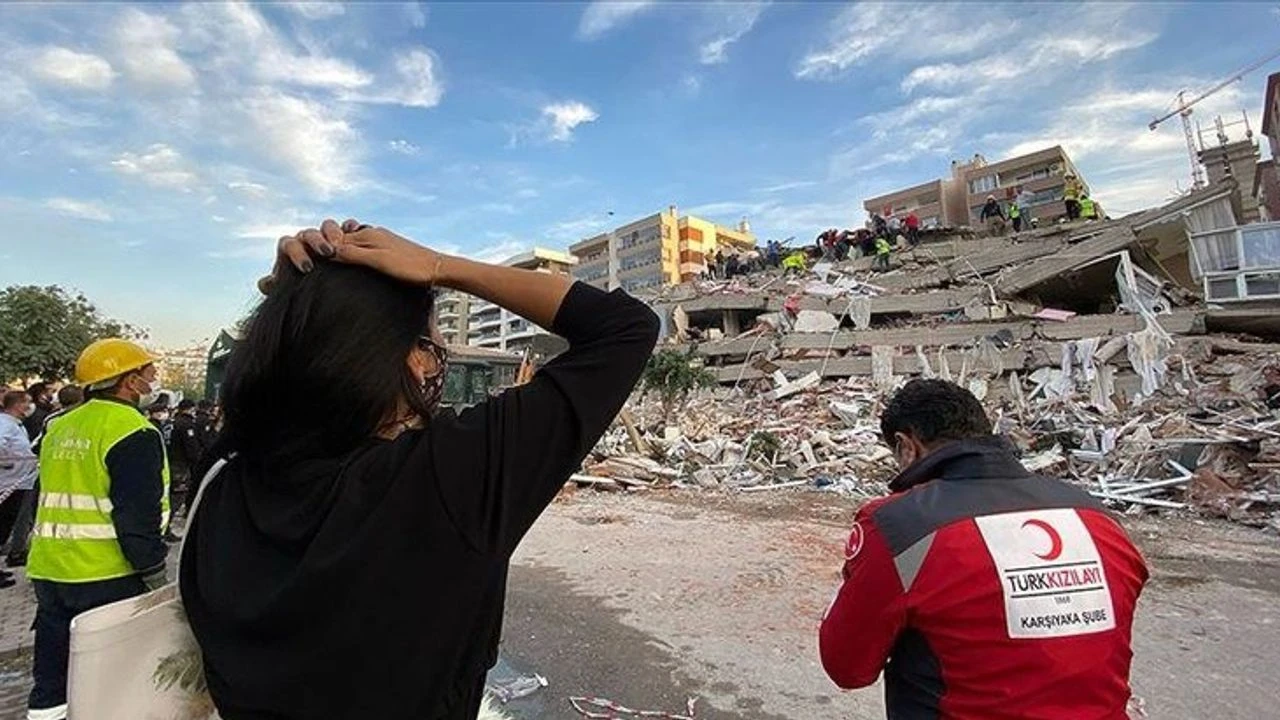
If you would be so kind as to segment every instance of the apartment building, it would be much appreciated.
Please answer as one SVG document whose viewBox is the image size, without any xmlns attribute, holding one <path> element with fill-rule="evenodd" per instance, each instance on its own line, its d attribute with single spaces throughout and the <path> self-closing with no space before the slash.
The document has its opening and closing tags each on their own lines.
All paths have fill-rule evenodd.
<svg viewBox="0 0 1280 720">
<path fill-rule="evenodd" d="M 436 301 L 437 326 L 447 345 L 468 345 L 471 296 L 456 290 L 446 289 L 439 292 Z"/>
<path fill-rule="evenodd" d="M 623 225 L 572 245 L 569 250 L 580 262 L 574 270 L 574 278 L 604 289 L 622 288 L 629 292 L 667 284 L 677 284 L 691 279 L 706 270 L 708 257 L 717 251 L 748 250 L 755 247 L 756 239 L 745 219 L 735 229 L 689 215 L 680 217 L 674 204 L 663 211 Z"/>
<path fill-rule="evenodd" d="M 1262 133 L 1267 139 L 1270 152 L 1270 159 L 1258 164 L 1253 183 L 1253 196 L 1261 208 L 1260 213 L 1264 220 L 1280 221 L 1280 163 L 1275 162 L 1280 156 L 1280 72 L 1269 75 L 1264 98 Z"/>
<path fill-rule="evenodd" d="M 1258 144 L 1251 138 L 1234 141 L 1226 141 L 1226 135 L 1220 135 L 1221 140 L 1218 145 L 1202 146 L 1198 153 L 1199 160 L 1205 170 L 1210 185 L 1215 185 L 1228 178 L 1235 180 L 1238 185 L 1241 204 L 1240 221 L 1245 224 L 1262 221 L 1261 205 L 1258 197 L 1253 191 L 1260 155 Z"/>
<path fill-rule="evenodd" d="M 531 322 L 495 304 L 476 298 L 469 298 L 467 308 L 466 344 L 476 347 L 513 353 L 520 353 L 538 344 L 538 338 L 549 334 Z M 511 257 L 500 264 L 547 273 L 570 274 L 578 262 L 572 254 L 536 247 L 531 250 Z M 441 315 L 438 320 L 443 323 L 444 319 Z"/>
<path fill-rule="evenodd" d="M 953 226 L 965 225 L 976 226 L 987 197 L 993 195 L 1005 202 L 1012 200 L 1021 190 L 1030 193 L 1031 200 L 1023 209 L 1027 216 L 1037 218 L 1041 224 L 1054 222 L 1066 213 L 1063 201 L 1064 178 L 1067 173 L 1075 174 L 1087 192 L 1089 185 L 1061 146 L 1053 147 L 991 163 L 978 153 L 966 162 L 952 161 L 950 176 L 864 200 L 864 209 L 869 212 L 901 218 L 913 210 L 924 225 Z"/>
</svg>

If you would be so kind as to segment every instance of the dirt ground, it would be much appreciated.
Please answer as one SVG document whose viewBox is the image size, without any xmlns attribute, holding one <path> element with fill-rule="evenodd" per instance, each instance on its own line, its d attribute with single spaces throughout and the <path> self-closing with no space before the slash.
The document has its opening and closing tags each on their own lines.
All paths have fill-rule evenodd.
<svg viewBox="0 0 1280 720">
<path fill-rule="evenodd" d="M 855 504 L 830 494 L 786 490 L 752 495 L 673 491 L 625 495 L 568 490 L 538 523 L 518 552 L 512 571 L 503 653 L 506 670 L 545 674 L 551 685 L 531 698 L 510 705 L 520 718 L 578 718 L 566 701 L 570 695 L 600 695 L 636 709 L 682 711 L 687 697 L 699 697 L 698 718 L 884 718 L 880 686 L 846 694 L 829 683 L 820 667 L 816 647 L 816 626 L 838 583 L 841 547 Z M 1241 720 L 1276 717 L 1275 671 L 1280 661 L 1280 540 L 1271 534 L 1191 517 L 1124 519 L 1147 556 L 1154 574 L 1139 605 L 1132 684 L 1151 718 Z"/>
</svg>

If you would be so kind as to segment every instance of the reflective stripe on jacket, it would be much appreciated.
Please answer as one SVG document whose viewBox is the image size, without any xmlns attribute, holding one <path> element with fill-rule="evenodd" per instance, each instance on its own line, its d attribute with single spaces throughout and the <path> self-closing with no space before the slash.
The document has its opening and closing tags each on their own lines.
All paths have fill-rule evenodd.
<svg viewBox="0 0 1280 720">
<path fill-rule="evenodd" d="M 102 400 L 90 400 L 59 418 L 58 422 L 50 425 L 42 443 L 40 458 L 41 489 L 28 564 L 28 574 L 30 578 L 72 583 L 98 581 L 131 575 L 139 572 L 126 558 L 118 540 L 111 496 L 111 479 L 107 465 L 107 455 L 118 443 L 140 431 L 158 432 L 137 409 L 121 403 Z M 169 466 L 166 458 L 161 473 L 160 516 L 162 525 L 168 516 Z"/>
</svg>

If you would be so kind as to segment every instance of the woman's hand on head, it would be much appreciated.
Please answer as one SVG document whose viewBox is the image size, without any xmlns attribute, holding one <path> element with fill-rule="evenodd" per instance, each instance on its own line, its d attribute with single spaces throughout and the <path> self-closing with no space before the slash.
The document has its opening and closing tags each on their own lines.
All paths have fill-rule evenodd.
<svg viewBox="0 0 1280 720">
<path fill-rule="evenodd" d="M 351 218 L 340 225 L 328 218 L 317 228 L 305 229 L 294 235 L 280 238 L 277 248 L 277 256 L 272 273 L 258 281 L 258 287 L 264 294 L 268 293 L 285 264 L 291 264 L 301 272 L 308 273 L 313 269 L 316 259 L 327 259 L 350 264 L 363 265 L 405 282 L 428 284 L 437 279 L 443 256 L 383 228 L 363 225 Z"/>
</svg>

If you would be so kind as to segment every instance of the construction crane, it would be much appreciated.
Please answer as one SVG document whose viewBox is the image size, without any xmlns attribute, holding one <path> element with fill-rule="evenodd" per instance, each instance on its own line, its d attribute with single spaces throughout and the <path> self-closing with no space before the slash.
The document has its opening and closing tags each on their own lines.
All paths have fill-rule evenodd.
<svg viewBox="0 0 1280 720">
<path fill-rule="evenodd" d="M 1277 50 L 1263 58 L 1247 66 L 1205 91 L 1188 100 L 1186 90 L 1180 91 L 1177 95 L 1174 109 L 1168 113 L 1151 121 L 1148 126 L 1153 132 L 1162 123 L 1176 115 L 1181 117 L 1192 173 L 1192 190 L 1202 188 L 1205 184 L 1204 173 L 1198 159 L 1196 144 L 1190 120 L 1192 106 L 1222 90 L 1229 85 L 1241 80 L 1244 76 L 1280 56 L 1280 49 Z"/>
</svg>

